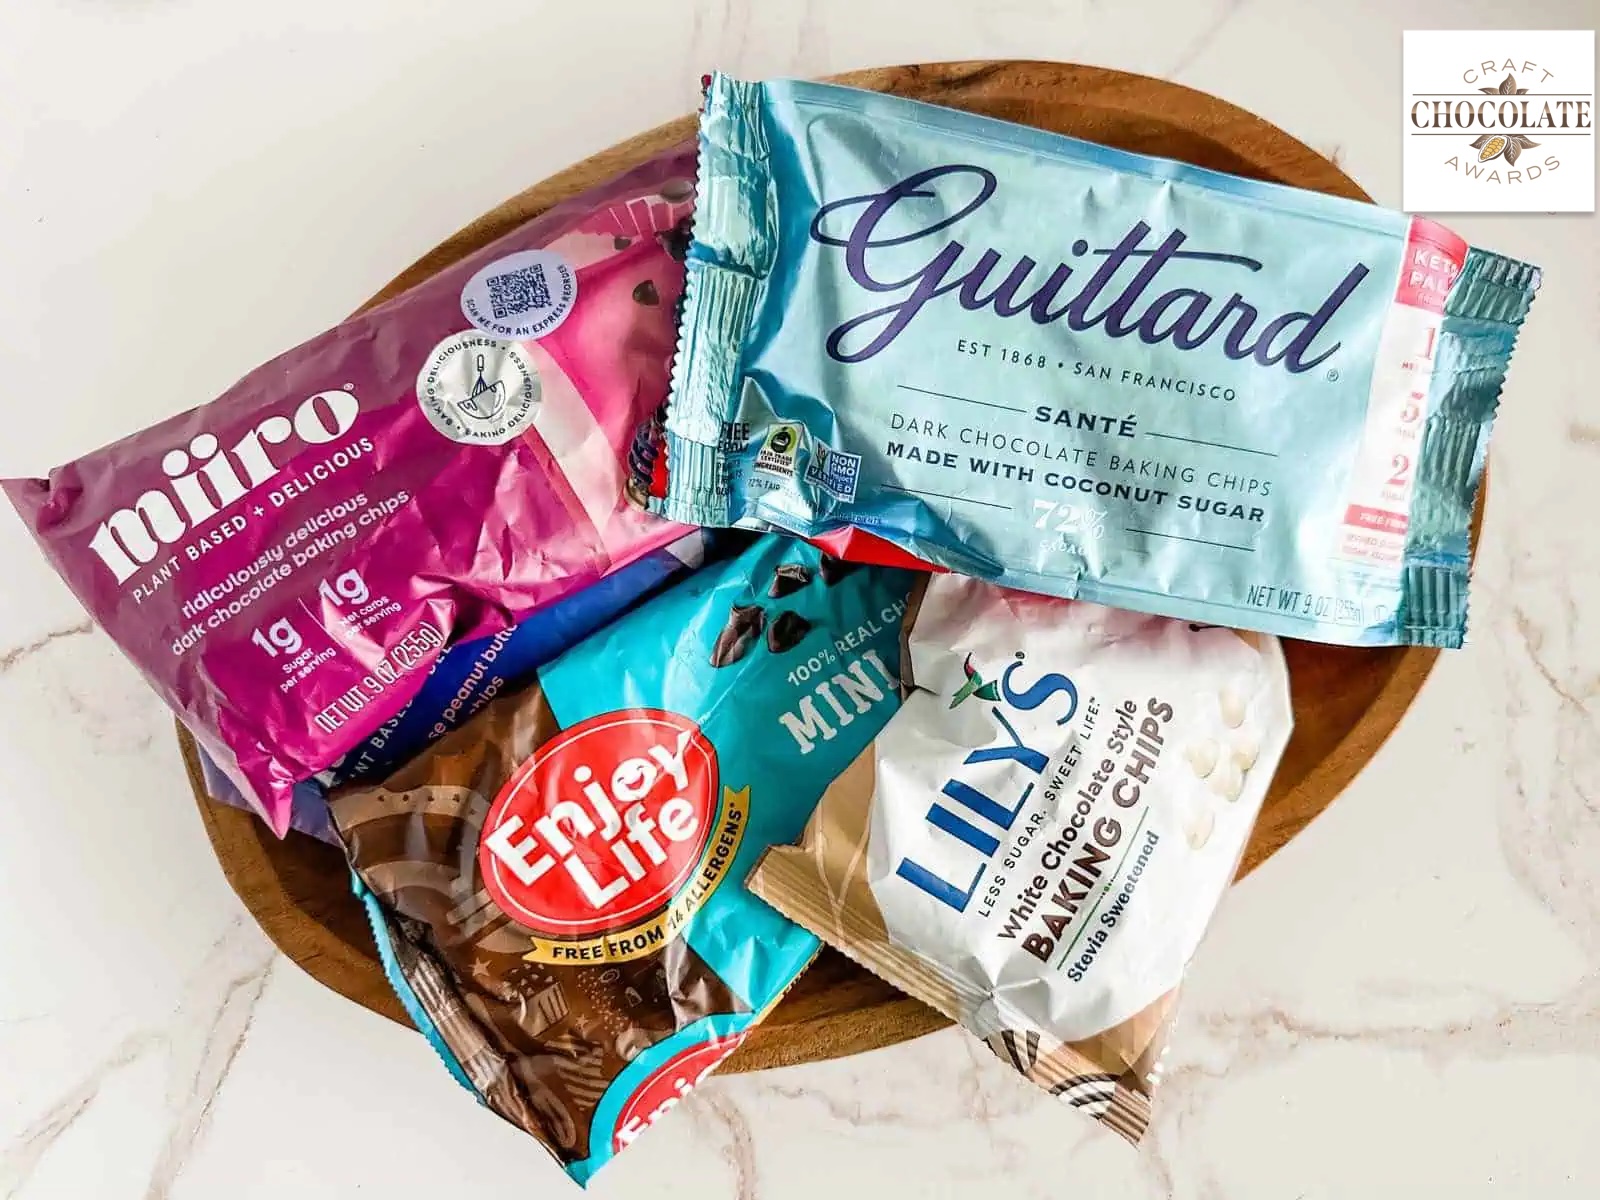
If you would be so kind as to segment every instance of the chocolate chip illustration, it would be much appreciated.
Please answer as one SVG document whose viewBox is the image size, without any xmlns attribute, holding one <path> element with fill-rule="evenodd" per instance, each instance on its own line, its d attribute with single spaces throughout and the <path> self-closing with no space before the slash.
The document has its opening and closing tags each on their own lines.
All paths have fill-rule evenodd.
<svg viewBox="0 0 1600 1200">
<path fill-rule="evenodd" d="M 718 636 L 710 657 L 710 665 L 714 668 L 722 668 L 737 662 L 746 654 L 765 626 L 765 615 L 758 605 L 734 605 L 731 609 L 728 621 Z"/>
<path fill-rule="evenodd" d="M 850 562 L 826 555 L 822 555 L 819 564 L 819 574 L 825 586 L 831 587 L 844 578 L 858 570 L 861 564 Z"/>
<path fill-rule="evenodd" d="M 660 235 L 662 245 L 672 259 L 681 262 L 685 260 L 691 240 L 691 221 L 686 218 L 677 223 L 672 230 Z"/>
<path fill-rule="evenodd" d="M 617 235 L 613 241 L 614 249 L 621 250 L 628 248 L 631 244 L 631 239 L 625 236 Z"/>
<path fill-rule="evenodd" d="M 812 571 L 802 564 L 782 564 L 775 569 L 774 576 L 768 592 L 769 598 L 780 598 L 803 589 L 812 579 Z"/>
<path fill-rule="evenodd" d="M 792 649 L 801 642 L 813 627 L 810 621 L 793 611 L 784 611 L 779 613 L 768 628 L 766 638 L 768 649 L 775 654 L 780 654 Z"/>
<path fill-rule="evenodd" d="M 645 280 L 636 286 L 632 294 L 634 301 L 647 306 L 657 306 L 660 302 L 659 293 L 654 282 L 650 280 Z"/>
<path fill-rule="evenodd" d="M 679 177 L 668 181 L 661 186 L 660 193 L 662 198 L 671 202 L 676 202 L 689 199 L 694 194 L 694 183 L 691 179 Z"/>
</svg>

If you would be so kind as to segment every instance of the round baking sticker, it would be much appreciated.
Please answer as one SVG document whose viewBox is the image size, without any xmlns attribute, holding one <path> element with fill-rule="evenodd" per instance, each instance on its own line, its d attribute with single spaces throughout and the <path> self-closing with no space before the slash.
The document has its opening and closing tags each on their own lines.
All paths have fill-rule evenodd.
<svg viewBox="0 0 1600 1200">
<path fill-rule="evenodd" d="M 436 346 L 419 373 L 416 388 L 418 403 L 432 425 L 444 436 L 463 444 L 500 445 L 510 441 L 530 425 L 537 411 L 541 392 L 538 375 L 528 355 L 518 344 L 466 330 L 445 339 Z"/>
<path fill-rule="evenodd" d="M 552 333 L 571 313 L 577 297 L 576 271 L 559 255 L 548 250 L 533 249 L 508 255 L 483 267 L 468 281 L 461 294 L 461 309 L 467 320 L 480 330 L 504 339 L 537 339 Z"/>
</svg>

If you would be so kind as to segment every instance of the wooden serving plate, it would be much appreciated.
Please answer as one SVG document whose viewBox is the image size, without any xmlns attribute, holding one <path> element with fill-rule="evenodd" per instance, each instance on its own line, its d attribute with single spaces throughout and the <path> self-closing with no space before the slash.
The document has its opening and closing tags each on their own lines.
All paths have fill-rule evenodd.
<svg viewBox="0 0 1600 1200">
<path fill-rule="evenodd" d="M 1092 67 L 1027 61 L 976 61 L 873 69 L 837 76 L 837 81 L 966 109 L 1140 152 L 1180 159 L 1206 167 L 1362 200 L 1370 199 L 1339 167 L 1271 124 L 1222 100 L 1166 81 Z M 1291 677 L 1296 727 L 1240 867 L 1242 876 L 1285 845 L 1336 797 L 1386 739 L 1418 692 L 1439 652 L 1422 648 L 1351 649 L 1288 641 L 1285 646 Z M 363 912 L 348 890 L 346 868 L 339 851 L 296 833 L 279 842 L 253 815 L 213 803 L 205 794 L 192 741 L 180 728 L 180 741 L 202 816 L 227 880 L 277 947 L 329 988 L 400 1023 L 407 1020 L 381 972 Z M 730 1060 L 725 1070 L 749 1070 L 841 1056 L 892 1044 L 942 1027 L 949 1022 L 831 952 L 825 952 Z M 597 154 L 514 196 L 417 260 L 368 303 L 377 303 L 437 272 L 551 206 L 692 135 L 695 121 L 688 115 Z"/>
</svg>

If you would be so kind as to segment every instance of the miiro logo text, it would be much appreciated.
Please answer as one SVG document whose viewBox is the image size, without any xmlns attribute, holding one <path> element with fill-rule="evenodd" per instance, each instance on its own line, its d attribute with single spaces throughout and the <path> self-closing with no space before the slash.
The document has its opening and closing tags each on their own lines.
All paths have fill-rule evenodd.
<svg viewBox="0 0 1600 1200">
<path fill-rule="evenodd" d="M 326 444 L 348 433 L 360 411 L 357 399 L 347 391 L 333 390 L 314 394 L 301 402 L 290 416 L 276 414 L 262 419 L 223 454 L 217 437 L 207 432 L 196 435 L 186 448 L 173 448 L 161 459 L 161 467 L 170 481 L 166 488 L 151 488 L 139 496 L 131 506 L 116 510 L 101 523 L 89 545 L 120 583 L 129 580 L 141 566 L 154 560 L 161 549 L 224 510 L 277 474 L 282 464 L 274 461 L 270 448 L 292 442 Z"/>
</svg>

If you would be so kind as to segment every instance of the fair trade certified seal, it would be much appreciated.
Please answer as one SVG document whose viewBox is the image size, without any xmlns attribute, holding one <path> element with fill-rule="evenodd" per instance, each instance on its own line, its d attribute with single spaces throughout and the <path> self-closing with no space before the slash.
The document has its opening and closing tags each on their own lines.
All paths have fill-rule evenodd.
<svg viewBox="0 0 1600 1200">
<path fill-rule="evenodd" d="M 534 339 L 548 336 L 570 315 L 577 297 L 578 281 L 572 266 L 561 256 L 549 250 L 535 249 L 518 252 L 495 260 L 475 273 L 462 290 L 460 301 L 463 315 L 473 326 L 496 337 L 506 339 Z"/>
<path fill-rule="evenodd" d="M 536 369 L 524 349 L 515 343 L 467 330 L 444 339 L 431 352 L 418 375 L 416 387 L 417 402 L 431 424 L 447 438 L 462 444 L 501 445 L 512 440 L 531 424 L 539 406 L 541 387 Z"/>
</svg>

